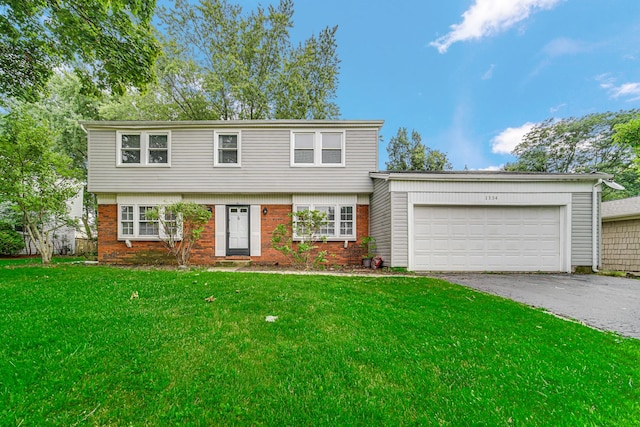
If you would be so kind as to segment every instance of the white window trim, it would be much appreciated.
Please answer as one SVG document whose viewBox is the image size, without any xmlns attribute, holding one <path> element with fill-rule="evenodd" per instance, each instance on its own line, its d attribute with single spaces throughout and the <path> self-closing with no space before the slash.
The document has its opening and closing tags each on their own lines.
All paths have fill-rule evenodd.
<svg viewBox="0 0 640 427">
<path fill-rule="evenodd" d="M 159 235 L 140 235 L 139 231 L 140 219 L 139 207 L 155 207 L 159 205 L 151 203 L 122 203 L 117 205 L 118 212 L 117 219 L 117 241 L 124 241 L 128 240 L 133 241 L 160 241 L 160 238 L 164 236 L 163 228 L 159 220 L 158 222 Z M 122 207 L 129 206 L 133 207 L 133 235 L 128 235 L 122 234 Z M 182 230 L 178 230 L 178 240 L 182 239 Z M 164 215 L 163 209 L 159 214 Z"/>
<path fill-rule="evenodd" d="M 334 230 L 336 234 L 335 236 L 326 236 L 327 241 L 357 241 L 357 205 L 349 203 L 321 203 L 302 203 L 293 205 L 293 211 L 295 212 L 300 208 L 304 207 L 310 210 L 317 210 L 315 206 L 320 206 L 325 207 L 329 206 L 334 208 Z M 351 235 L 340 235 L 341 207 L 352 207 L 353 221 L 352 219 L 353 224 L 352 228 L 353 232 Z M 300 236 L 294 236 L 294 241 L 300 241 Z M 318 236 L 322 238 L 324 236 Z"/>
<path fill-rule="evenodd" d="M 214 167 L 229 167 L 234 168 L 241 167 L 241 159 L 242 135 L 241 130 L 227 130 L 225 131 L 214 131 Z M 223 136 L 226 135 L 237 135 L 237 163 L 220 163 L 219 160 L 218 143 L 219 145 L 219 136 Z"/>
<path fill-rule="evenodd" d="M 292 130 L 290 134 L 290 167 L 316 167 L 328 168 L 345 167 L 346 159 L 346 134 L 345 130 L 333 129 L 313 130 L 302 129 L 298 130 Z M 336 133 L 341 134 L 341 163 L 322 163 L 322 133 Z M 314 163 L 295 163 L 295 133 L 312 133 L 314 141 Z"/>
<path fill-rule="evenodd" d="M 158 167 L 162 168 L 171 167 L 171 131 L 116 131 L 116 167 Z M 140 135 L 140 148 L 141 154 L 140 159 L 140 163 L 122 163 L 122 135 Z M 149 163 L 149 135 L 167 135 L 167 163 Z"/>
</svg>

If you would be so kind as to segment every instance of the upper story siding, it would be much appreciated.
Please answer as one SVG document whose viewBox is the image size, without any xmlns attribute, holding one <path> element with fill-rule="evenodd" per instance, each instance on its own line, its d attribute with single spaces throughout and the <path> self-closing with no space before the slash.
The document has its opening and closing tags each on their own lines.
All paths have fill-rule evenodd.
<svg viewBox="0 0 640 427">
<path fill-rule="evenodd" d="M 88 133 L 88 177 L 89 191 L 96 193 L 144 192 L 222 193 L 371 193 L 374 187 L 368 173 L 377 170 L 378 133 L 382 121 L 228 121 L 228 122 L 90 122 L 83 123 Z M 135 130 L 171 130 L 170 167 L 120 167 L 116 166 L 117 152 L 117 131 L 130 131 Z M 291 166 L 291 130 L 344 131 L 345 166 L 299 167 Z M 241 143 L 240 147 L 241 163 L 239 167 L 214 167 L 214 131 L 241 130 Z"/>
</svg>

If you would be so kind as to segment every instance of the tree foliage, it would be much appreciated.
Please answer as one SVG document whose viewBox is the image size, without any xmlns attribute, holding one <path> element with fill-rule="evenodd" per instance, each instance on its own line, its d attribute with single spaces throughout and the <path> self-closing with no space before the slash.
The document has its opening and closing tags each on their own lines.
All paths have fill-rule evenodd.
<svg viewBox="0 0 640 427">
<path fill-rule="evenodd" d="M 14 226 L 11 222 L 5 222 L 0 220 L 0 255 L 15 255 L 25 248 L 25 243 L 22 235 L 15 231 Z"/>
<path fill-rule="evenodd" d="M 572 117 L 559 120 L 549 119 L 536 125 L 516 147 L 512 153 L 517 157 L 517 161 L 504 167 L 509 171 L 524 171 L 558 173 L 579 173 L 602 172 L 613 174 L 616 181 L 625 186 L 626 190 L 618 191 L 603 189 L 603 199 L 607 200 L 640 194 L 639 175 L 631 166 L 636 157 L 632 149 L 627 145 L 616 143 L 613 136 L 618 125 L 626 123 L 638 114 L 637 110 L 614 112 L 596 113 L 577 118 Z"/>
<path fill-rule="evenodd" d="M 326 241 L 326 239 L 320 235 L 321 228 L 327 224 L 327 213 L 314 210 L 303 210 L 292 212 L 289 216 L 292 221 L 288 224 L 279 224 L 273 232 L 271 241 L 272 247 L 289 258 L 295 266 L 301 267 L 307 270 L 312 268 L 316 268 L 326 261 L 327 251 L 317 251 L 318 247 L 316 244 L 319 241 Z"/>
<path fill-rule="evenodd" d="M 189 263 L 191 251 L 203 232 L 206 224 L 210 219 L 212 214 L 206 207 L 192 202 L 177 202 L 169 205 L 155 207 L 154 209 L 147 213 L 147 217 L 152 220 L 158 220 L 160 227 L 160 239 L 163 244 L 176 259 L 180 266 L 187 266 Z"/>
<path fill-rule="evenodd" d="M 166 33 L 163 43 L 163 53 L 158 60 L 156 69 L 158 81 L 146 94 L 130 93 L 105 108 L 103 113 L 110 119 L 126 118 L 175 120 L 262 119 L 331 119 L 340 115 L 335 101 L 339 68 L 335 35 L 336 28 L 327 28 L 296 46 L 291 43 L 289 31 L 293 26 L 293 1 L 281 0 L 278 5 L 260 6 L 246 14 L 241 7 L 222 0 L 202 0 L 198 3 L 178 0 L 173 10 L 162 9 L 159 15 Z"/>
<path fill-rule="evenodd" d="M 57 67 L 66 67 L 74 69 L 82 79 L 85 86 L 92 87 L 95 83 L 101 88 L 107 88 L 117 93 L 123 92 L 126 87 L 132 85 L 141 89 L 154 79 L 153 66 L 159 47 L 152 33 L 150 23 L 154 13 L 155 0 L 0 0 L 0 95 L 32 101 L 45 89 L 47 82 Z"/>
<path fill-rule="evenodd" d="M 97 93 L 89 93 L 83 90 L 82 82 L 78 76 L 68 71 L 60 70 L 55 72 L 47 84 L 46 96 L 33 103 L 28 103 L 21 100 L 12 100 L 7 104 L 10 109 L 22 110 L 27 109 L 33 117 L 49 124 L 55 130 L 52 134 L 55 149 L 69 157 L 74 175 L 79 180 L 85 183 L 83 199 L 83 213 L 82 217 L 83 227 L 87 238 L 93 239 L 95 235 L 96 200 L 94 195 L 86 191 L 87 173 L 87 137 L 80 125 L 80 120 L 98 120 L 102 118 L 99 111 L 101 104 L 110 96 Z"/>
<path fill-rule="evenodd" d="M 386 164 L 387 170 L 392 171 L 436 171 L 451 170 L 452 166 L 445 153 L 427 147 L 422 144 L 421 135 L 416 131 L 412 129 L 411 136 L 411 140 L 409 140 L 407 129 L 403 127 L 398 130 L 397 135 L 390 139 L 387 148 L 389 160 Z"/>
<path fill-rule="evenodd" d="M 0 195 L 17 209 L 23 217 L 24 227 L 40 255 L 44 264 L 49 263 L 54 249 L 53 234 L 60 228 L 71 223 L 68 214 L 67 201 L 78 192 L 79 186 L 73 178 L 70 167 L 71 160 L 63 154 L 55 150 L 52 129 L 42 120 L 34 118 L 26 108 L 17 108 L 0 120 Z"/>
</svg>

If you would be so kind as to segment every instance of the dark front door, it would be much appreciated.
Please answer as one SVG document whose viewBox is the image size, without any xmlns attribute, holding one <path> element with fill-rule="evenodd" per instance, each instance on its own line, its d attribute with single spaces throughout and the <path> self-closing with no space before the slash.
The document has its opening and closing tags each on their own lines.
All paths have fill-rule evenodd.
<svg viewBox="0 0 640 427">
<path fill-rule="evenodd" d="M 250 255 L 249 244 L 249 206 L 227 206 L 227 255 Z"/>
</svg>

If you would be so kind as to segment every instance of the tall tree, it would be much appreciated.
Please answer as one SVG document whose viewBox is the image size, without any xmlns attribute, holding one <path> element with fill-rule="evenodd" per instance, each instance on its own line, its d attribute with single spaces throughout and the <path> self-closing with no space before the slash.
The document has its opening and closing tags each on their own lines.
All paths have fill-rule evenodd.
<svg viewBox="0 0 640 427">
<path fill-rule="evenodd" d="M 24 227 L 42 258 L 43 264 L 50 263 L 53 251 L 53 235 L 56 230 L 69 224 L 67 202 L 79 189 L 71 171 L 71 159 L 56 150 L 52 136 L 53 130 L 43 120 L 34 118 L 26 108 L 14 108 L 11 113 L 3 117 L 0 122 L 0 196 L 14 206 L 23 217 Z"/>
<path fill-rule="evenodd" d="M 126 87 L 131 85 L 141 88 L 153 80 L 153 64 L 159 49 L 158 45 L 151 31 L 151 19 L 154 13 L 155 0 L 0 0 L 0 97 L 7 99 L 11 97 L 32 101 L 38 98 L 55 69 L 62 66 L 75 69 L 82 78 L 85 85 L 107 88 L 117 93 L 123 92 Z"/>
<path fill-rule="evenodd" d="M 398 129 L 396 136 L 392 137 L 387 146 L 387 150 L 389 157 L 389 161 L 385 163 L 388 171 L 436 171 L 451 170 L 452 166 L 448 159 L 446 154 L 438 150 L 432 149 L 423 145 L 421 135 L 416 131 L 412 129 L 411 136 L 411 140 L 409 140 L 407 129 L 403 127 Z"/>
<path fill-rule="evenodd" d="M 339 111 L 335 103 L 339 66 L 336 50 L 335 28 L 326 28 L 296 46 L 292 45 L 289 32 L 293 24 L 293 1 L 282 0 L 276 5 L 269 5 L 266 9 L 260 6 L 246 14 L 241 7 L 222 0 L 202 0 L 198 3 L 182 0 L 177 0 L 172 10 L 161 9 L 160 16 L 167 38 L 157 67 L 158 83 L 147 95 L 130 94 L 121 99 L 125 104 L 112 104 L 102 112 L 109 118 L 133 117 L 195 120 L 200 119 L 329 119 L 338 117 Z"/>
<path fill-rule="evenodd" d="M 626 123 L 638 114 L 638 110 L 616 112 L 596 113 L 577 118 L 572 117 L 559 120 L 549 119 L 536 125 L 523 139 L 512 152 L 517 158 L 516 162 L 505 165 L 505 169 L 511 171 L 528 171 L 558 173 L 577 173 L 602 172 L 614 174 L 616 180 L 627 189 L 623 191 L 603 190 L 603 199 L 607 200 L 640 194 L 639 174 L 631 167 L 636 157 L 630 146 L 615 143 L 613 136 L 617 125 Z"/>
<path fill-rule="evenodd" d="M 80 78 L 70 71 L 58 70 L 48 82 L 46 90 L 47 95 L 35 103 L 28 103 L 14 99 L 7 104 L 11 110 L 22 111 L 27 110 L 32 117 L 50 125 L 55 130 L 51 135 L 56 150 L 70 158 L 73 174 L 78 180 L 85 183 L 84 190 L 82 224 L 87 238 L 93 239 L 95 235 L 96 201 L 95 195 L 86 191 L 87 175 L 87 138 L 79 123 L 82 120 L 98 120 L 102 118 L 99 111 L 104 99 L 109 97 L 99 92 L 94 93 L 85 91 Z"/>
</svg>

